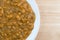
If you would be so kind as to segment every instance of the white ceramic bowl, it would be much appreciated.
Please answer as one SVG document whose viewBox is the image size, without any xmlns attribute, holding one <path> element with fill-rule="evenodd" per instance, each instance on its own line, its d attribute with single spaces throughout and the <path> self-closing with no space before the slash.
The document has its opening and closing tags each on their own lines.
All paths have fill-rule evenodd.
<svg viewBox="0 0 60 40">
<path fill-rule="evenodd" d="M 31 5 L 32 9 L 34 12 L 36 17 L 34 25 L 34 28 L 31 33 L 26 40 L 35 40 L 36 37 L 38 33 L 40 26 L 40 13 L 37 5 L 35 1 L 36 0 L 27 0 L 30 5 Z"/>
</svg>

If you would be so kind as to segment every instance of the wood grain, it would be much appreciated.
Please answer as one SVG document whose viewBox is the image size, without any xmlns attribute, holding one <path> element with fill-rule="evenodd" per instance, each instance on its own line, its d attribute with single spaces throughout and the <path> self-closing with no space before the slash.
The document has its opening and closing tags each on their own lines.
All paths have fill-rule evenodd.
<svg viewBox="0 0 60 40">
<path fill-rule="evenodd" d="M 37 3 L 39 7 L 41 15 L 40 14 L 41 18 L 41 26 L 38 34 L 36 40 L 60 40 L 60 0 L 36 0 Z"/>
</svg>

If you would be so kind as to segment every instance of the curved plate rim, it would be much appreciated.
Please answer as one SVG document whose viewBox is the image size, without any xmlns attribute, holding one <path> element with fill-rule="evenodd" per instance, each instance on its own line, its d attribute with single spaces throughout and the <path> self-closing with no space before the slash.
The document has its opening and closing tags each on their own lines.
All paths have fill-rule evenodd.
<svg viewBox="0 0 60 40">
<path fill-rule="evenodd" d="M 35 40 L 36 37 L 38 33 L 40 26 L 40 13 L 37 5 L 35 0 L 27 0 L 27 2 L 31 5 L 32 9 L 34 12 L 36 17 L 34 25 L 34 28 L 31 33 L 26 40 Z"/>
</svg>

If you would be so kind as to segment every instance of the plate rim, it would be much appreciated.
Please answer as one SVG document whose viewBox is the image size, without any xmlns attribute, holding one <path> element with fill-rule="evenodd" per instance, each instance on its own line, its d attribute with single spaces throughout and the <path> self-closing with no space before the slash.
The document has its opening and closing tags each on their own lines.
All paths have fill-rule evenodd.
<svg viewBox="0 0 60 40">
<path fill-rule="evenodd" d="M 40 12 L 37 4 L 35 0 L 27 0 L 27 1 L 31 6 L 31 7 L 34 12 L 36 17 L 34 25 L 34 28 L 31 33 L 27 38 L 26 40 L 35 40 L 36 37 L 39 31 L 40 25 Z M 37 26 L 38 26 L 38 27 L 37 28 Z"/>
</svg>

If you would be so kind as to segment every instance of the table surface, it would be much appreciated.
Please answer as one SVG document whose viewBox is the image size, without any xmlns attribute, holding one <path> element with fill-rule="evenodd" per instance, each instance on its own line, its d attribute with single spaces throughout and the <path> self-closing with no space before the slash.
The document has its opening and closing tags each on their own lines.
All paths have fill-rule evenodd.
<svg viewBox="0 0 60 40">
<path fill-rule="evenodd" d="M 36 40 L 60 40 L 60 0 L 36 0 L 37 3 L 40 10 L 41 22 L 41 24 L 39 32 L 36 38 Z"/>
</svg>

